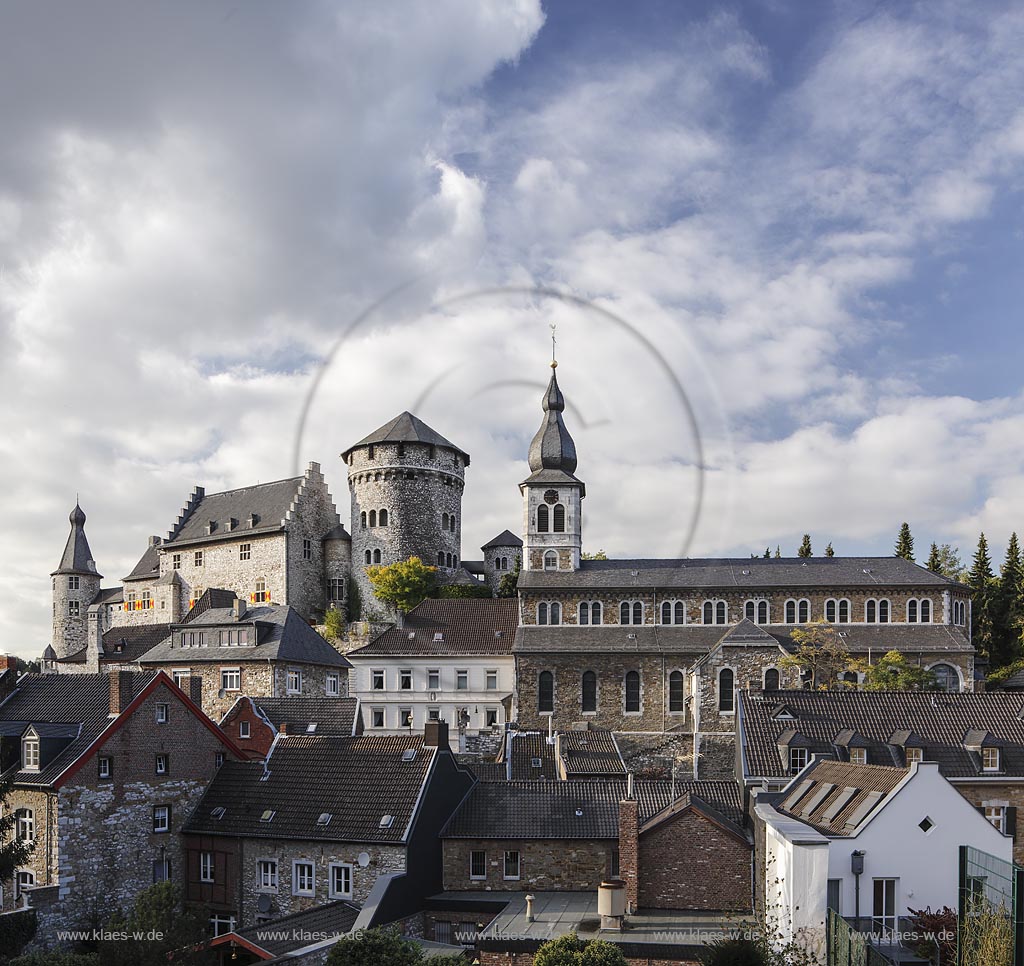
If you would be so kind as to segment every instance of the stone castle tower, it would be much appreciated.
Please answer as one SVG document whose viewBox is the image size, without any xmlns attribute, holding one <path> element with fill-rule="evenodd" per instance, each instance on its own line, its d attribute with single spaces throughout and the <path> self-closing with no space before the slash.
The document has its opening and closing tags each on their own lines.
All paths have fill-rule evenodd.
<svg viewBox="0 0 1024 966">
<path fill-rule="evenodd" d="M 98 573 L 84 530 L 86 516 L 77 502 L 69 517 L 71 531 L 58 568 L 52 573 L 53 623 L 51 646 L 58 659 L 66 658 L 86 647 L 89 606 L 99 592 L 102 575 Z"/>
<path fill-rule="evenodd" d="M 347 465 L 351 502 L 352 577 L 359 589 L 364 611 L 377 606 L 366 575 L 367 565 L 388 564 L 416 555 L 426 564 L 438 567 L 440 580 L 450 577 L 461 564 L 462 499 L 465 471 L 471 457 L 409 412 L 404 412 L 340 454 Z"/>
<path fill-rule="evenodd" d="M 574 475 L 577 465 L 575 445 L 562 419 L 566 403 L 558 385 L 555 370 L 558 363 L 553 361 L 551 378 L 542 403 L 545 418 L 531 443 L 528 459 L 531 475 L 520 484 L 524 508 L 523 531 L 524 536 L 523 569 L 574 571 L 580 567 L 582 521 L 581 502 L 585 495 L 585 485 Z"/>
</svg>

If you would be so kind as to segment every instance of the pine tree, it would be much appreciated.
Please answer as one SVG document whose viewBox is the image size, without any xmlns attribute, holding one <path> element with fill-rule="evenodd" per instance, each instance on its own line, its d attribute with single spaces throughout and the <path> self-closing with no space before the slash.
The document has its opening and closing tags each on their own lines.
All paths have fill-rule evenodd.
<svg viewBox="0 0 1024 966">
<path fill-rule="evenodd" d="M 939 549 L 937 543 L 932 542 L 930 549 L 928 560 L 926 566 L 929 571 L 937 574 L 941 574 L 941 562 L 939 554 Z"/>
<path fill-rule="evenodd" d="M 993 641 L 992 652 L 993 663 L 1002 666 L 1011 662 L 1020 655 L 1022 604 L 1022 585 L 1024 581 L 1024 568 L 1017 534 L 1013 532 L 1007 546 L 1006 556 L 1000 571 L 1000 576 L 993 587 L 991 612 Z"/>
<path fill-rule="evenodd" d="M 836 556 L 831 542 L 830 541 L 825 550 L 825 556 L 830 558 Z"/>
<path fill-rule="evenodd" d="M 766 547 L 766 549 L 763 556 L 765 559 L 770 559 L 771 555 L 770 548 Z"/>
<path fill-rule="evenodd" d="M 802 542 L 797 552 L 797 556 L 801 558 L 810 558 L 813 554 L 810 535 L 804 533 Z"/>
<path fill-rule="evenodd" d="M 774 555 L 775 559 L 780 559 L 781 557 L 781 549 L 779 545 L 777 545 Z"/>
<path fill-rule="evenodd" d="M 894 552 L 896 556 L 914 562 L 914 542 L 908 522 L 903 522 L 899 532 Z"/>
<path fill-rule="evenodd" d="M 967 575 L 967 583 L 972 589 L 972 641 L 976 649 L 983 655 L 992 656 L 993 636 L 992 607 L 992 595 L 994 580 L 986 537 L 982 531 L 973 559 L 971 568 Z M 993 660 L 993 669 L 997 666 Z"/>
</svg>

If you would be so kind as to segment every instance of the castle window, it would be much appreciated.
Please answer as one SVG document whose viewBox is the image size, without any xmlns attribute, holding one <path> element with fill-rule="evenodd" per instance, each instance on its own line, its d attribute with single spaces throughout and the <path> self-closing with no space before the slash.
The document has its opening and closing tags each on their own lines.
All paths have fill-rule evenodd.
<svg viewBox="0 0 1024 966">
<path fill-rule="evenodd" d="M 948 664 L 942 664 L 933 665 L 930 669 L 934 676 L 937 688 L 942 691 L 951 692 L 959 691 L 960 687 L 959 682 L 959 677 L 955 668 Z"/>
<path fill-rule="evenodd" d="M 68 615 L 72 617 L 80 617 L 80 602 L 76 600 L 68 600 Z"/>
<path fill-rule="evenodd" d="M 553 532 L 565 532 L 565 508 L 563 504 L 559 503 L 554 506 L 553 511 Z"/>
<path fill-rule="evenodd" d="M 141 609 L 152 609 L 153 603 L 150 591 L 143 591 L 141 597 Z"/>
<path fill-rule="evenodd" d="M 166 833 L 170 831 L 170 820 L 171 810 L 169 805 L 159 805 L 153 807 L 152 831 L 155 833 Z"/>
<path fill-rule="evenodd" d="M 442 529 L 447 531 L 449 528 L 449 515 L 446 511 L 442 515 Z"/>
<path fill-rule="evenodd" d="M 80 577 L 77 575 L 70 575 L 68 578 L 68 586 L 69 590 L 76 590 L 80 589 Z"/>
<path fill-rule="evenodd" d="M 780 687 L 780 674 L 778 670 L 774 668 L 769 668 L 765 671 L 764 680 L 764 691 L 778 691 Z"/>
<path fill-rule="evenodd" d="M 251 543 L 243 543 L 239 545 L 239 560 L 245 561 L 251 559 Z"/>
<path fill-rule="evenodd" d="M 539 505 L 537 511 L 537 531 L 541 533 L 545 533 L 549 531 L 549 508 L 545 505 Z"/>
<path fill-rule="evenodd" d="M 669 678 L 669 713 L 683 713 L 685 709 L 684 682 L 683 672 L 676 670 L 670 673 Z"/>
<path fill-rule="evenodd" d="M 685 623 L 685 604 L 681 601 L 676 601 L 673 606 L 673 622 L 678 625 L 681 625 Z"/>
<path fill-rule="evenodd" d="M 589 670 L 583 673 L 581 682 L 582 710 L 583 713 L 596 713 L 597 709 L 597 677 L 595 672 Z"/>
<path fill-rule="evenodd" d="M 204 564 L 204 552 L 200 550 L 194 552 L 194 567 L 202 567 Z"/>
<path fill-rule="evenodd" d="M 450 532 L 455 533 L 456 531 L 456 518 L 455 514 L 451 514 L 449 521 L 449 526 Z"/>
<path fill-rule="evenodd" d="M 308 560 L 312 560 L 312 539 L 304 538 L 302 543 L 303 555 L 303 559 Z"/>
<path fill-rule="evenodd" d="M 330 578 L 328 581 L 328 598 L 332 601 L 341 601 L 344 596 L 344 578 Z"/>
<path fill-rule="evenodd" d="M 373 552 L 373 560 L 374 564 L 380 564 L 382 559 L 380 549 L 375 549 Z"/>
<path fill-rule="evenodd" d="M 371 552 L 368 548 L 364 553 L 365 561 L 365 565 L 372 565 L 372 556 Z"/>
<path fill-rule="evenodd" d="M 549 620 L 552 625 L 559 625 L 561 622 L 561 608 L 559 602 L 553 602 L 550 604 L 549 615 Z"/>
<path fill-rule="evenodd" d="M 173 553 L 172 556 L 172 570 L 180 570 L 181 568 L 182 557 L 181 553 Z"/>
<path fill-rule="evenodd" d="M 641 709 L 641 685 L 639 672 L 631 670 L 625 674 L 624 683 L 624 709 L 626 714 L 635 713 L 639 713 Z"/>
<path fill-rule="evenodd" d="M 436 450 L 434 445 L 429 445 L 428 450 L 428 459 L 432 461 L 436 458 Z"/>
<path fill-rule="evenodd" d="M 799 600 L 790 600 L 785 603 L 785 620 L 786 624 L 805 623 L 809 622 L 810 610 L 810 602 L 806 599 Z"/>
<path fill-rule="evenodd" d="M 288 668 L 286 676 L 286 689 L 288 694 L 301 694 L 303 689 L 303 676 L 301 670 L 294 668 Z"/>
<path fill-rule="evenodd" d="M 920 623 L 931 623 L 931 600 L 926 598 L 920 601 Z"/>
<path fill-rule="evenodd" d="M 405 447 L 403 443 L 399 443 L 397 449 L 397 454 L 398 458 L 403 458 L 405 455 Z"/>
<path fill-rule="evenodd" d="M 375 457 L 375 449 L 373 445 L 369 445 L 367 449 L 367 458 L 372 461 Z"/>
<path fill-rule="evenodd" d="M 553 713 L 554 699 L 554 681 L 553 674 L 549 671 L 542 671 L 538 677 L 538 713 Z"/>
<path fill-rule="evenodd" d="M 544 570 L 558 570 L 558 559 L 557 554 L 553 551 L 547 551 L 544 555 Z"/>
<path fill-rule="evenodd" d="M 449 568 L 453 568 L 455 563 L 455 559 L 453 554 L 447 552 L 446 557 L 446 563 Z"/>
<path fill-rule="evenodd" d="M 366 511 L 362 511 L 360 515 L 360 522 L 362 530 L 367 528 L 367 515 Z"/>
<path fill-rule="evenodd" d="M 444 557 L 444 553 L 439 551 L 437 555 L 437 564 L 439 567 L 443 567 L 445 558 Z"/>
<path fill-rule="evenodd" d="M 330 672 L 326 675 L 325 682 L 325 694 L 329 697 L 337 697 L 340 693 L 340 680 L 338 672 Z"/>
<path fill-rule="evenodd" d="M 379 526 L 384 527 L 388 526 L 388 509 L 381 509 L 379 512 Z"/>
<path fill-rule="evenodd" d="M 221 668 L 221 689 L 225 691 L 236 691 L 240 690 L 241 680 L 241 673 L 240 668 Z"/>
<path fill-rule="evenodd" d="M 877 601 L 873 599 L 866 600 L 865 609 L 865 621 L 868 623 L 877 623 Z"/>
<path fill-rule="evenodd" d="M 728 668 L 724 668 L 719 672 L 718 683 L 718 709 L 720 713 L 734 713 L 734 672 Z"/>
<path fill-rule="evenodd" d="M 377 515 L 375 510 L 370 510 L 368 519 L 370 528 L 375 528 L 377 524 Z"/>
</svg>

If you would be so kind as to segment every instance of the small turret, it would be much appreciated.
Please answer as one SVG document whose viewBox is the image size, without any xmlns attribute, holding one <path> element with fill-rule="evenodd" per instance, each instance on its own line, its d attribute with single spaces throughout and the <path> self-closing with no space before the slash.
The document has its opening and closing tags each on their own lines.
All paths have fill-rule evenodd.
<svg viewBox="0 0 1024 966">
<path fill-rule="evenodd" d="M 102 576 L 98 571 L 85 532 L 86 515 L 77 502 L 69 517 L 71 529 L 64 551 L 57 569 L 51 573 L 53 604 L 53 629 L 51 645 L 57 659 L 63 659 L 85 648 L 87 643 L 87 616 L 89 607 L 99 591 Z"/>
</svg>

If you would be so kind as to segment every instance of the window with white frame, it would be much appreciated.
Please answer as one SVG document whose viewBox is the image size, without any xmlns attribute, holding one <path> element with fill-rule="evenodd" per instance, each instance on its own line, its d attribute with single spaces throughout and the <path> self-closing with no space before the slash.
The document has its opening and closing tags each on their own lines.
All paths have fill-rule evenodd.
<svg viewBox="0 0 1024 966">
<path fill-rule="evenodd" d="M 862 747 L 854 747 L 849 749 L 849 759 L 851 764 L 857 764 L 862 765 L 867 764 L 867 749 Z"/>
<path fill-rule="evenodd" d="M 20 898 L 21 894 L 26 890 L 35 886 L 35 876 L 34 872 L 27 870 L 22 870 L 17 873 L 17 883 L 16 896 Z"/>
<path fill-rule="evenodd" d="M 102 756 L 98 758 L 98 779 L 110 779 L 112 776 L 112 760 L 110 757 Z"/>
<path fill-rule="evenodd" d="M 276 892 L 278 889 L 278 862 L 274 859 L 262 859 L 257 861 L 257 891 L 264 892 Z"/>
<path fill-rule="evenodd" d="M 470 855 L 470 879 L 478 880 L 482 880 L 486 879 L 486 852 L 483 850 L 471 850 Z"/>
<path fill-rule="evenodd" d="M 469 674 L 468 669 L 456 669 L 456 690 L 469 690 Z"/>
<path fill-rule="evenodd" d="M 170 831 L 170 818 L 171 810 L 169 805 L 158 805 L 153 807 L 152 818 L 152 831 L 155 833 L 166 833 Z"/>
<path fill-rule="evenodd" d="M 436 691 L 440 689 L 440 669 L 427 669 L 427 690 Z"/>
<path fill-rule="evenodd" d="M 329 868 L 329 886 L 330 898 L 346 898 L 352 896 L 352 873 L 353 869 L 350 864 L 338 863 L 330 863 Z"/>
<path fill-rule="evenodd" d="M 251 737 L 250 722 L 247 720 L 243 720 L 239 722 L 239 735 L 240 739 L 248 739 Z"/>
<path fill-rule="evenodd" d="M 727 623 L 728 611 L 727 605 L 725 601 L 706 600 L 702 606 L 702 622 L 705 624 L 716 624 L 723 625 Z"/>
<path fill-rule="evenodd" d="M 908 623 L 930 623 L 932 603 L 929 598 L 911 598 L 907 600 L 906 610 Z"/>
<path fill-rule="evenodd" d="M 499 713 L 497 708 L 490 707 L 485 709 L 485 727 L 494 728 L 498 726 L 499 720 Z"/>
<path fill-rule="evenodd" d="M 211 851 L 204 851 L 200 853 L 199 872 L 200 881 L 210 883 L 215 882 L 215 870 L 214 853 Z"/>
<path fill-rule="evenodd" d="M 983 805 L 985 818 L 999 831 L 1005 834 L 1006 830 L 1006 812 L 1007 806 L 1001 804 L 997 805 Z"/>
<path fill-rule="evenodd" d="M 236 917 L 223 914 L 215 914 L 208 919 L 211 928 L 213 939 L 220 936 L 234 931 L 236 926 Z"/>
<path fill-rule="evenodd" d="M 303 679 L 302 670 L 295 668 L 290 668 L 287 670 L 286 683 L 287 694 L 301 694 L 303 689 Z"/>
<path fill-rule="evenodd" d="M 371 690 L 385 690 L 385 671 L 382 669 L 373 669 L 371 672 Z"/>
<path fill-rule="evenodd" d="M 791 775 L 796 775 L 808 764 L 808 749 L 801 747 L 789 748 L 789 771 Z"/>
<path fill-rule="evenodd" d="M 546 551 L 543 558 L 544 570 L 558 570 L 558 557 L 556 551 Z"/>
<path fill-rule="evenodd" d="M 411 669 L 401 669 L 399 672 L 399 689 L 407 691 L 412 690 L 413 686 L 413 673 Z"/>
<path fill-rule="evenodd" d="M 399 708 L 399 726 L 403 728 L 411 728 L 413 721 L 411 708 Z"/>
<path fill-rule="evenodd" d="M 982 747 L 982 763 L 984 771 L 1000 771 L 1000 749 L 996 747 Z"/>
<path fill-rule="evenodd" d="M 519 850 L 507 850 L 504 852 L 503 873 L 504 880 L 519 880 L 521 869 L 520 854 Z"/>
<path fill-rule="evenodd" d="M 841 599 L 826 599 L 824 608 L 825 620 L 830 623 L 848 623 L 850 620 L 850 603 L 848 599 L 843 598 Z"/>
<path fill-rule="evenodd" d="M 930 670 L 934 677 L 936 688 L 943 691 L 950 692 L 955 692 L 960 690 L 960 679 L 958 674 L 956 668 L 949 664 L 943 663 L 933 665 Z"/>
<path fill-rule="evenodd" d="M 22 767 L 26 770 L 38 771 L 40 767 L 40 741 L 38 735 L 27 735 L 22 742 Z"/>
<path fill-rule="evenodd" d="M 757 624 L 765 624 L 769 623 L 769 606 L 767 600 L 748 600 L 745 604 L 745 618 Z"/>
<path fill-rule="evenodd" d="M 498 671 L 495 669 L 489 669 L 485 671 L 485 690 L 498 690 Z"/>
<path fill-rule="evenodd" d="M 155 775 L 166 775 L 168 772 L 168 765 L 169 759 L 166 753 L 155 754 Z"/>
<path fill-rule="evenodd" d="M 234 668 L 221 668 L 221 689 L 227 691 L 236 691 L 240 690 L 241 680 L 241 672 L 239 667 Z"/>
<path fill-rule="evenodd" d="M 35 833 L 34 810 L 29 808 L 23 808 L 16 811 L 16 835 L 19 840 L 31 843 L 35 841 Z"/>
<path fill-rule="evenodd" d="M 661 603 L 661 623 L 664 625 L 680 625 L 686 623 L 686 611 L 685 602 L 680 600 L 668 600 Z"/>
<path fill-rule="evenodd" d="M 326 675 L 325 684 L 325 692 L 327 696 L 334 697 L 340 695 L 340 678 L 338 672 L 330 672 Z"/>
<path fill-rule="evenodd" d="M 315 877 L 313 861 L 297 860 L 293 862 L 292 877 L 292 891 L 293 895 L 311 896 L 315 895 Z"/>
<path fill-rule="evenodd" d="M 644 621 L 644 604 L 640 601 L 624 601 L 620 603 L 620 624 L 629 625 L 641 625 Z"/>
<path fill-rule="evenodd" d="M 584 601 L 579 604 L 578 613 L 578 623 L 581 625 L 601 625 L 603 621 L 602 604 L 598 601 Z"/>
<path fill-rule="evenodd" d="M 169 706 L 165 703 L 157 703 L 155 706 L 155 719 L 156 723 L 161 724 L 169 723 Z"/>
<path fill-rule="evenodd" d="M 152 870 L 152 880 L 154 884 L 169 881 L 171 877 L 171 867 L 170 860 L 165 857 L 153 861 Z"/>
<path fill-rule="evenodd" d="M 905 759 L 908 766 L 914 763 L 919 763 L 923 761 L 923 749 L 919 747 L 909 746 L 905 748 Z"/>
<path fill-rule="evenodd" d="M 251 559 L 251 543 L 241 543 L 239 546 L 239 560 L 246 561 Z"/>
<path fill-rule="evenodd" d="M 385 728 L 385 709 L 379 707 L 371 709 L 371 726 L 374 728 Z"/>
</svg>

